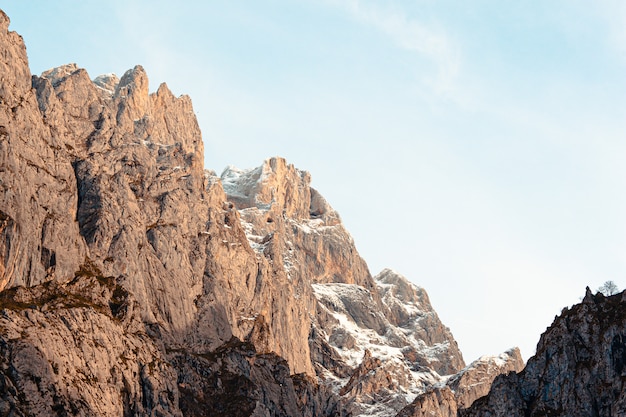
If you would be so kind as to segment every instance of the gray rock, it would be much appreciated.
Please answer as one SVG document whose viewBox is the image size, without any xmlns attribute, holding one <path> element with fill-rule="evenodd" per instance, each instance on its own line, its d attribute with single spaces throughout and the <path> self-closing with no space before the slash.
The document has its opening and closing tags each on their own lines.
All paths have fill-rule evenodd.
<svg viewBox="0 0 626 417">
<path fill-rule="evenodd" d="M 488 393 L 492 385 L 493 380 L 500 375 L 519 372 L 524 368 L 524 363 L 518 348 L 514 348 L 497 356 L 484 356 L 478 359 L 447 380 L 445 384 L 430 388 L 420 395 L 409 405 L 405 407 L 398 413 L 396 417 L 424 417 L 428 416 L 451 417 L 456 417 L 458 412 L 471 406 L 475 400 L 484 396 Z"/>
</svg>

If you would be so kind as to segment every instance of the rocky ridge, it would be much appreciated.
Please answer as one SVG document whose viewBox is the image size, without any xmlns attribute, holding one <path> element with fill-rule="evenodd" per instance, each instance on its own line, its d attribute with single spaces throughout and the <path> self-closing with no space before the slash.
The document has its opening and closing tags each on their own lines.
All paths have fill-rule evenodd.
<svg viewBox="0 0 626 417">
<path fill-rule="evenodd" d="M 439 320 L 424 291 L 389 269 L 373 278 L 336 212 L 310 184 L 310 175 L 277 158 L 267 159 L 261 167 L 251 170 L 227 169 L 220 177 L 204 169 L 203 143 L 189 96 L 175 97 L 164 84 L 150 94 L 146 73 L 139 65 L 119 78 L 110 74 L 91 79 L 85 70 L 72 63 L 31 77 L 22 37 L 8 30 L 9 18 L 0 12 L 0 228 L 0 415 L 79 415 L 266 416 L 394 415 L 419 395 L 464 367 L 464 360 L 449 330 Z"/>
<path fill-rule="evenodd" d="M 565 308 L 541 337 L 535 355 L 529 359 L 522 371 L 517 368 L 522 364 L 516 359 L 512 360 L 509 373 L 505 368 L 495 379 L 489 371 L 487 379 L 494 380 L 468 396 L 465 389 L 472 386 L 475 379 L 472 375 L 478 370 L 478 381 L 483 379 L 485 364 L 471 365 L 464 371 L 450 378 L 444 386 L 436 386 L 417 397 L 411 405 L 398 412 L 398 417 L 436 416 L 443 417 L 529 417 L 549 416 L 566 417 L 610 417 L 626 415 L 626 293 L 607 296 L 600 293 L 593 294 L 588 288 L 582 302 L 569 308 Z M 518 355 L 514 352 L 508 352 L 513 358 Z M 499 356 L 501 364 L 505 354 Z"/>
<path fill-rule="evenodd" d="M 460 412 L 459 416 L 540 416 L 605 417 L 626 415 L 626 292 L 608 297 L 601 293 L 593 294 L 588 290 L 582 302 L 570 308 L 565 308 L 541 337 L 535 355 L 529 359 L 526 367 L 521 373 L 497 377 L 488 395 L 479 399 L 469 408 Z"/>
</svg>

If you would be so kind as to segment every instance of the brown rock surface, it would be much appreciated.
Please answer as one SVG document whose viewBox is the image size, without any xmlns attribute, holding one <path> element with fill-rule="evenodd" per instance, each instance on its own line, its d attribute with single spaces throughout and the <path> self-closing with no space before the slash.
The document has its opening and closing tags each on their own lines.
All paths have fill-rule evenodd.
<svg viewBox="0 0 626 417">
<path fill-rule="evenodd" d="M 80 415 L 116 416 L 123 415 L 180 415 L 175 370 L 145 331 L 139 316 L 136 302 L 123 288 L 115 284 L 112 278 L 96 277 L 93 270 L 85 268 L 69 284 L 61 285 L 51 282 L 30 288 L 19 287 L 0 293 L 0 414 L 21 416 Z"/>
<path fill-rule="evenodd" d="M 7 30 L 9 21 L 4 13 L 0 11 L 0 43 L 3 52 L 0 56 L 0 72 L 2 79 L 0 83 L 0 289 L 21 285 L 35 285 L 48 280 L 69 280 L 86 255 L 86 245 L 80 236 L 76 215 L 77 200 L 76 181 L 69 157 L 63 143 L 52 136 L 40 113 L 35 92 L 31 87 L 31 78 L 22 37 Z"/>
<path fill-rule="evenodd" d="M 2 65 L 7 68 L 0 107 L 0 124 L 4 133 L 0 143 L 2 176 L 0 200 L 0 254 L 0 286 L 8 288 L 20 285 L 34 285 L 50 280 L 68 282 L 87 256 L 106 276 L 114 276 L 138 300 L 142 319 L 169 345 L 203 350 L 216 348 L 234 336 L 246 339 L 254 329 L 254 317 L 263 316 L 268 326 L 259 349 L 276 352 L 287 358 L 294 371 L 314 374 L 308 348 L 309 317 L 290 291 L 279 287 L 287 282 L 284 272 L 277 271 L 250 249 L 235 212 L 229 206 L 218 182 L 208 180 L 203 169 L 203 145 L 189 97 L 174 97 L 163 83 L 155 93 L 148 94 L 148 78 L 140 65 L 129 71 L 116 84 L 116 77 L 101 78 L 98 84 L 91 81 L 86 71 L 71 64 L 48 71 L 31 81 L 21 37 L 6 31 L 8 21 L 3 14 L 2 44 L 7 46 Z M 295 312 L 290 315 L 281 314 L 283 309 Z"/>
</svg>

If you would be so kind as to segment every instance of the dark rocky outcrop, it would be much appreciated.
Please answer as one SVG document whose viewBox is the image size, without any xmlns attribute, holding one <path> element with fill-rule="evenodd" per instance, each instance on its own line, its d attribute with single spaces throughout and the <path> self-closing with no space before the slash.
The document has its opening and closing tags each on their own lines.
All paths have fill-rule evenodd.
<svg viewBox="0 0 626 417">
<path fill-rule="evenodd" d="M 461 412 L 460 416 L 538 416 L 605 417 L 626 415 L 626 360 L 626 292 L 608 297 L 600 293 L 594 295 L 587 288 L 587 294 L 581 303 L 563 311 L 541 337 L 535 355 L 529 359 L 526 367 L 521 373 L 497 377 L 488 395 L 478 400 L 468 409 Z"/>
<path fill-rule="evenodd" d="M 341 402 L 332 392 L 304 374 L 291 375 L 289 367 L 285 360 L 273 353 L 259 354 L 252 343 L 242 342 L 235 338 L 214 351 L 204 354 L 192 354 L 183 351 L 170 353 L 170 361 L 178 372 L 178 383 L 180 395 L 180 409 L 185 416 L 285 416 L 347 416 L 348 412 Z"/>
<path fill-rule="evenodd" d="M 626 292 L 606 297 L 601 293 L 594 294 L 588 289 L 582 302 L 570 308 L 565 308 L 541 337 L 535 355 L 531 357 L 523 370 L 519 371 L 519 360 L 512 359 L 512 367 L 501 369 L 500 375 L 494 378 L 494 373 L 485 368 L 485 364 L 472 364 L 464 371 L 450 378 L 445 386 L 434 387 L 418 397 L 410 406 L 404 408 L 398 415 L 404 417 L 431 416 L 492 417 L 537 417 L 542 416 L 565 417 L 610 417 L 626 415 Z M 476 392 L 476 376 L 479 382 L 485 376 L 494 382 L 485 384 Z"/>
</svg>

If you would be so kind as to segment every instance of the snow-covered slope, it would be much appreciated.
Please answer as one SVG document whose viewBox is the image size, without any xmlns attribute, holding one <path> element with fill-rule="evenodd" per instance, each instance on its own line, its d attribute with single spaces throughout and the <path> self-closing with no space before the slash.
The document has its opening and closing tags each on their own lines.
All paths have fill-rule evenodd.
<svg viewBox="0 0 626 417">
<path fill-rule="evenodd" d="M 445 382 L 447 374 L 456 372 L 464 364 L 450 331 L 442 325 L 432 307 L 424 290 L 414 285 L 395 271 L 386 269 L 374 278 L 377 294 L 358 285 L 338 283 L 314 284 L 313 288 L 323 317 L 323 329 L 318 332 L 345 363 L 359 371 L 359 366 L 367 368 L 356 378 L 341 378 L 330 369 L 325 372 L 329 382 L 339 387 L 339 393 L 343 395 L 350 394 L 358 405 L 360 415 L 392 415 L 430 387 Z M 376 296 L 381 296 L 382 303 L 376 303 Z"/>
</svg>

